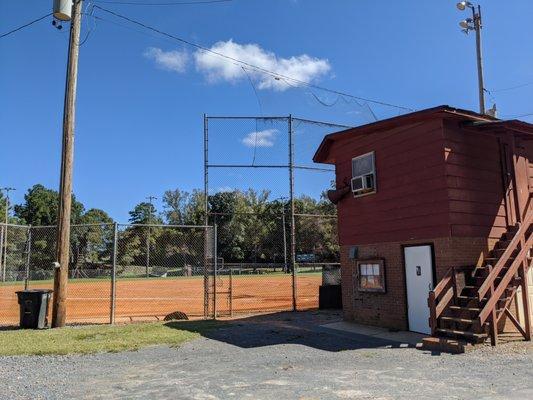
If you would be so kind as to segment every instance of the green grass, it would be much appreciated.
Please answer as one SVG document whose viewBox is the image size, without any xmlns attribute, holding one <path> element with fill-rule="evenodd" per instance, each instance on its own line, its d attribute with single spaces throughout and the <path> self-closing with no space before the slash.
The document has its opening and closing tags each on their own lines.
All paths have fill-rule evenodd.
<svg viewBox="0 0 533 400">
<path fill-rule="evenodd" d="M 19 355 L 49 355 L 86 354 L 102 352 L 116 352 L 132 350 L 137 350 L 144 347 L 156 345 L 166 345 L 174 347 L 193 339 L 210 330 L 215 329 L 223 323 L 215 321 L 176 321 L 172 322 L 145 323 L 111 326 L 107 325 L 76 327 L 67 327 L 58 329 L 38 330 L 12 330 L 0 332 L 0 356 Z"/>
</svg>

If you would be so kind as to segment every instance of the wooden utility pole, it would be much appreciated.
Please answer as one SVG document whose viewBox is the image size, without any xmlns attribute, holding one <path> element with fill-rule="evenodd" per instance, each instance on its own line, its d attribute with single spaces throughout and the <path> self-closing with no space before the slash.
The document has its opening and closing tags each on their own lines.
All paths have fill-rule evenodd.
<svg viewBox="0 0 533 400">
<path fill-rule="evenodd" d="M 73 0 L 72 11 L 65 93 L 63 122 L 60 190 L 60 198 L 58 218 L 57 243 L 57 251 L 56 255 L 59 266 L 54 273 L 54 286 L 52 320 L 52 328 L 65 326 L 66 314 L 66 305 L 69 259 L 70 235 L 70 228 L 72 193 L 73 152 L 74 146 L 75 107 L 81 22 L 82 0 Z"/>
</svg>

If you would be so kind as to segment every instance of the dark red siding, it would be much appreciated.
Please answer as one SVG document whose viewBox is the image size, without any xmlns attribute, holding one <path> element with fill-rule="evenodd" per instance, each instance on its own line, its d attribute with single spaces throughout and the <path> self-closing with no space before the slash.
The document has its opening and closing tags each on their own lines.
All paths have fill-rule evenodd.
<svg viewBox="0 0 533 400">
<path fill-rule="evenodd" d="M 461 236 L 499 238 L 507 227 L 502 178 L 500 151 L 498 139 L 495 135 L 473 133 L 465 130 L 455 121 L 444 121 L 444 138 L 445 148 L 446 178 L 448 189 L 451 231 L 452 236 Z"/>
<path fill-rule="evenodd" d="M 445 172 L 444 151 L 444 138 L 441 119 L 402 126 L 364 136 L 350 137 L 335 142 L 330 151 L 335 155 L 337 187 L 341 187 L 351 179 L 351 161 L 353 157 L 372 151 L 375 152 L 377 183 L 377 193 L 358 198 L 348 195 L 338 204 L 339 224 L 339 235 L 341 244 L 364 244 L 435 237 L 450 236 L 449 223 L 448 190 Z"/>
</svg>

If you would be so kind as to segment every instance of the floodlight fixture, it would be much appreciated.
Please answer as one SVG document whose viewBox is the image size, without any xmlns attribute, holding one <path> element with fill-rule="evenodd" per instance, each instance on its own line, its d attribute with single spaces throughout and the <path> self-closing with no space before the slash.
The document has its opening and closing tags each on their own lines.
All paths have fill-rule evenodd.
<svg viewBox="0 0 533 400">
<path fill-rule="evenodd" d="M 473 6 L 473 4 L 471 2 L 467 1 L 459 1 L 456 6 L 460 11 L 464 11 L 467 7 L 472 8 Z"/>
</svg>

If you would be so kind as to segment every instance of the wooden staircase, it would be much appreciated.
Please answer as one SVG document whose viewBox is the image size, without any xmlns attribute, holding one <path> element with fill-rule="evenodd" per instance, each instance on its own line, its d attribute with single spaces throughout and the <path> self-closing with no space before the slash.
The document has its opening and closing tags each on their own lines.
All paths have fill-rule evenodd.
<svg viewBox="0 0 533 400">
<path fill-rule="evenodd" d="M 492 345 L 498 344 L 498 324 L 505 315 L 526 339 L 531 341 L 531 327 L 527 278 L 527 272 L 531 265 L 531 251 L 533 244 L 533 211 L 529 210 L 521 223 L 509 228 L 492 250 L 489 258 L 485 258 L 482 267 L 452 267 L 429 295 L 428 302 L 430 313 L 429 322 L 433 336 L 423 339 L 423 349 L 453 352 L 464 352 L 478 344 L 486 342 L 489 338 Z M 510 310 L 514 297 L 520 287 L 521 289 L 525 322 L 523 327 Z"/>
</svg>

